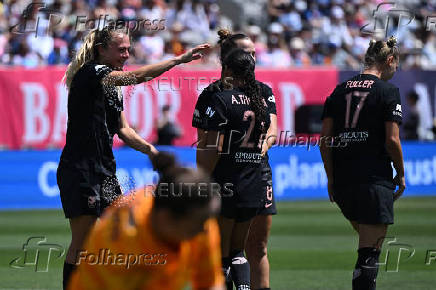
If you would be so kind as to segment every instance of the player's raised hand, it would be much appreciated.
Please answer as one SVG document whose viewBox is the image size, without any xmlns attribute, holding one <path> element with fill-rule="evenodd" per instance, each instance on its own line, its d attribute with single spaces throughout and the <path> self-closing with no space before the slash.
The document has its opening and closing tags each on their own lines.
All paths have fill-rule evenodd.
<svg viewBox="0 0 436 290">
<path fill-rule="evenodd" d="M 398 199 L 403 193 L 406 187 L 405 178 L 405 176 L 401 176 L 397 175 L 394 179 L 394 184 L 398 186 L 398 188 L 394 194 L 394 201 Z"/>
<path fill-rule="evenodd" d="M 199 45 L 189 50 L 180 56 L 179 57 L 180 62 L 183 63 L 187 63 L 193 60 L 200 59 L 205 51 L 211 48 L 210 44 L 206 43 L 203 44 Z"/>
</svg>

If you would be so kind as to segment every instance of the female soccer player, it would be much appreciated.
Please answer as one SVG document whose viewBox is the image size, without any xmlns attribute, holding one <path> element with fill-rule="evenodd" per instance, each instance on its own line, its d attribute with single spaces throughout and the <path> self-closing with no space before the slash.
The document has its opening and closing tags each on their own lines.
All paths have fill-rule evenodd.
<svg viewBox="0 0 436 290">
<path fill-rule="evenodd" d="M 256 81 L 261 90 L 261 94 L 268 106 L 267 110 L 270 120 L 270 125 L 266 133 L 265 141 L 262 145 L 262 154 L 264 157 L 262 161 L 263 171 L 263 178 L 265 182 L 265 186 L 261 189 L 264 193 L 266 202 L 264 207 L 257 212 L 257 216 L 253 220 L 249 231 L 249 235 L 246 246 L 247 257 L 250 263 L 251 281 L 251 285 L 253 289 L 269 289 L 269 263 L 267 255 L 267 243 L 272 221 L 272 215 L 277 214 L 272 185 L 272 174 L 268 159 L 267 150 L 276 142 L 277 130 L 277 120 L 275 98 L 270 87 L 263 83 Z M 222 70 L 221 80 L 213 83 L 206 88 L 200 95 L 196 104 L 193 118 L 192 125 L 198 129 L 198 139 L 201 140 L 205 138 L 204 131 L 207 127 L 207 109 L 214 93 L 222 91 L 224 78 Z M 248 36 L 240 33 L 236 34 L 231 34 L 227 29 L 221 29 L 218 33 L 220 38 L 219 42 L 220 48 L 220 58 L 222 63 L 227 54 L 235 48 L 240 48 L 249 53 L 255 58 L 255 46 Z M 201 150 L 197 156 L 197 163 L 202 163 L 201 158 Z"/>
<path fill-rule="evenodd" d="M 227 282 L 230 282 L 229 272 L 237 289 L 250 289 L 250 272 L 248 263 L 244 253 L 246 241 L 251 220 L 266 203 L 264 188 L 262 158 L 262 140 L 269 127 L 270 120 L 267 115 L 267 105 L 261 93 L 260 87 L 256 81 L 254 72 L 255 62 L 253 56 L 238 47 L 227 54 L 222 62 L 223 70 L 223 91 L 212 94 L 206 114 L 207 119 L 203 139 L 201 138 L 197 148 L 198 156 L 198 165 L 212 173 L 213 178 L 222 186 L 222 207 L 219 219 L 223 260 L 223 268 Z M 228 288 L 232 287 L 231 283 L 228 283 Z"/>
<path fill-rule="evenodd" d="M 372 40 L 366 53 L 363 73 L 356 76 L 336 87 L 331 96 L 327 98 L 324 107 L 320 149 L 328 179 L 328 189 L 330 201 L 336 202 L 343 214 L 350 222 L 359 235 L 358 258 L 353 275 L 352 286 L 354 290 L 363 290 L 376 289 L 376 281 L 380 251 L 389 224 L 393 224 L 393 202 L 400 197 L 405 189 L 405 181 L 402 149 L 399 137 L 399 126 L 402 120 L 402 113 L 399 89 L 386 81 L 391 79 L 398 67 L 399 53 L 395 37 L 391 38 L 385 42 Z M 397 174 L 393 180 L 392 161 Z M 332 142 L 343 144 L 340 146 L 332 146 Z M 394 192 L 397 184 L 398 190 Z"/>
<path fill-rule="evenodd" d="M 156 188 L 148 187 L 118 200 L 106 210 L 105 214 L 91 231 L 83 250 L 79 252 L 77 261 L 78 269 L 73 273 L 69 289 L 79 290 L 86 289 L 142 289 L 181 290 L 190 281 L 193 289 L 223 290 L 224 282 L 221 270 L 220 242 L 218 224 L 213 217 L 219 212 L 220 198 L 211 185 L 209 177 L 202 171 L 180 167 L 175 161 L 173 156 L 165 153 L 159 153 L 153 160 L 154 168 L 160 172 L 160 179 Z"/>
<path fill-rule="evenodd" d="M 121 71 L 124 63 L 129 57 L 130 40 L 124 30 L 117 30 L 107 27 L 101 30 L 93 30 L 85 37 L 83 45 L 67 68 L 65 75 L 66 84 L 69 91 L 68 100 L 68 119 L 66 143 L 61 156 L 57 176 L 57 180 L 64 212 L 70 223 L 72 238 L 64 266 L 64 286 L 75 264 L 76 251 L 81 248 L 84 239 L 88 231 L 105 208 L 117 196 L 122 193 L 115 175 L 116 166 L 112 150 L 113 137 L 116 133 L 127 145 L 152 157 L 157 151 L 153 146 L 141 138 L 129 125 L 123 113 L 123 100 L 119 86 L 138 84 L 160 75 L 176 65 L 200 58 L 203 50 L 209 48 L 208 44 L 201 45 L 178 57 L 152 65 L 145 66 L 133 71 Z"/>
</svg>

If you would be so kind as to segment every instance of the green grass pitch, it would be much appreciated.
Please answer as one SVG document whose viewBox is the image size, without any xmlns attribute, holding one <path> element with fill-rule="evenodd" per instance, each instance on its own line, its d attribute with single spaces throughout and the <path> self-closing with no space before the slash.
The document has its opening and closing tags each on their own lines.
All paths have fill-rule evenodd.
<svg viewBox="0 0 436 290">
<path fill-rule="evenodd" d="M 278 204 L 279 215 L 274 216 L 269 248 L 269 255 L 271 267 L 271 286 L 273 290 L 284 289 L 351 289 L 351 277 L 356 257 L 357 238 L 352 229 L 340 213 L 336 206 L 326 201 L 284 202 Z M 436 197 L 424 198 L 404 198 L 395 203 L 395 225 L 390 228 L 388 241 L 397 240 L 388 245 L 386 241 L 380 260 L 385 261 L 388 252 L 387 264 L 381 266 L 378 281 L 378 289 L 435 289 L 436 281 Z M 62 264 L 64 259 L 50 258 L 48 272 L 36 272 L 32 265 L 21 268 L 12 268 L 9 264 L 14 258 L 23 257 L 22 245 L 30 236 L 45 236 L 48 243 L 59 244 L 66 248 L 69 238 L 69 232 L 67 222 L 59 210 L 49 211 L 0 211 L 0 289 L 61 289 Z M 407 249 L 401 252 L 400 261 L 396 270 L 398 255 L 401 248 Z M 407 259 L 413 248 L 415 252 L 413 256 Z M 428 266 L 430 250 L 434 250 Z"/>
</svg>

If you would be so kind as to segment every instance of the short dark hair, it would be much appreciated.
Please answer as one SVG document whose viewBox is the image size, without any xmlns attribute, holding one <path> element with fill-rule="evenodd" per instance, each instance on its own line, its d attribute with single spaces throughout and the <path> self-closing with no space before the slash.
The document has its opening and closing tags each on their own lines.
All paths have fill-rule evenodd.
<svg viewBox="0 0 436 290">
<path fill-rule="evenodd" d="M 160 175 L 159 181 L 154 192 L 154 208 L 159 209 L 167 209 L 176 217 L 181 217 L 185 216 L 195 208 L 203 208 L 209 205 L 212 199 L 219 195 L 212 190 L 210 177 L 201 169 L 196 170 L 191 168 L 183 167 L 177 163 L 174 155 L 164 152 L 159 152 L 157 156 L 153 158 L 153 165 Z"/>
</svg>

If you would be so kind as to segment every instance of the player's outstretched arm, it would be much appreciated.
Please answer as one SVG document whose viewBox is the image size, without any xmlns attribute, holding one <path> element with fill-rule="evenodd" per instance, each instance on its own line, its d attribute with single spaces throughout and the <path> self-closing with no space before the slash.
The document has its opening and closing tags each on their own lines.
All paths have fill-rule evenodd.
<svg viewBox="0 0 436 290">
<path fill-rule="evenodd" d="M 320 145 L 320 150 L 326 173 L 328 180 L 328 190 L 330 201 L 334 203 L 333 180 L 333 167 L 332 146 L 328 143 L 332 141 L 333 131 L 333 118 L 324 118 L 322 125 L 322 127 L 319 145 Z"/>
<path fill-rule="evenodd" d="M 113 71 L 106 76 L 102 81 L 103 85 L 108 85 L 123 86 L 139 84 L 150 80 L 161 75 L 162 74 L 177 65 L 190 62 L 193 60 L 200 59 L 204 51 L 210 48 L 209 44 L 205 43 L 197 46 L 189 50 L 185 53 L 181 55 L 168 60 L 165 60 L 155 64 L 146 65 L 132 71 Z"/>
<path fill-rule="evenodd" d="M 386 141 L 385 141 L 386 149 L 393 162 L 394 167 L 397 173 L 397 174 L 394 180 L 395 184 L 400 188 L 394 193 L 394 200 L 398 199 L 403 193 L 406 187 L 405 181 L 404 168 L 404 164 L 401 144 L 399 134 L 399 127 L 396 122 L 390 121 L 391 122 L 385 122 Z"/>
<path fill-rule="evenodd" d="M 121 118 L 120 127 L 118 133 L 119 138 L 130 147 L 143 153 L 148 155 L 151 160 L 158 152 L 154 146 L 143 139 L 136 133 L 134 129 L 130 127 L 123 112 L 121 112 Z"/>
</svg>

